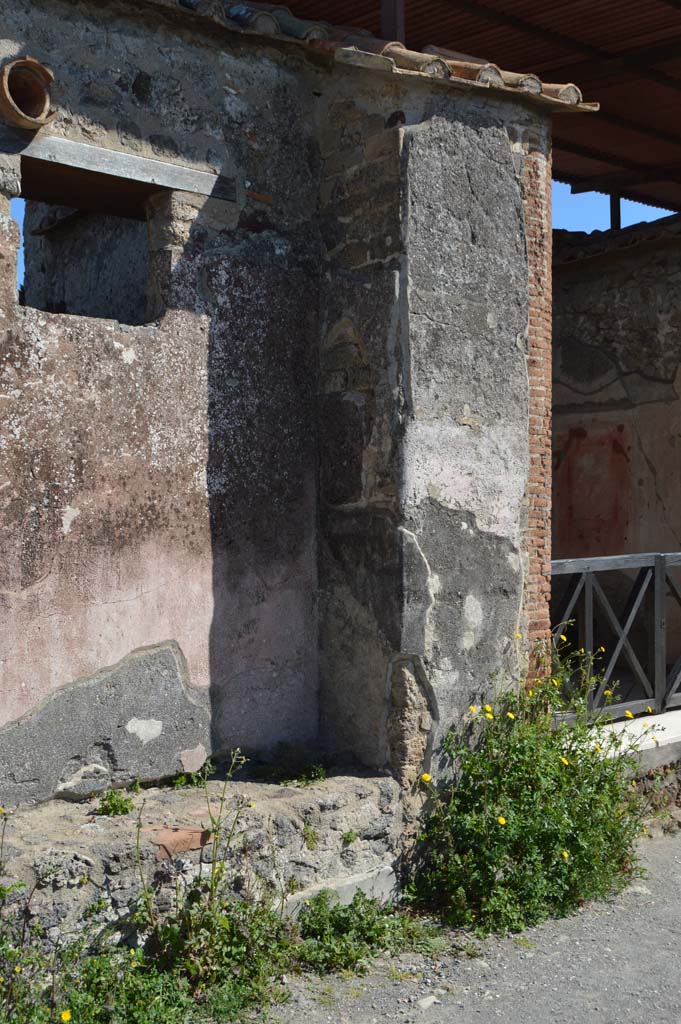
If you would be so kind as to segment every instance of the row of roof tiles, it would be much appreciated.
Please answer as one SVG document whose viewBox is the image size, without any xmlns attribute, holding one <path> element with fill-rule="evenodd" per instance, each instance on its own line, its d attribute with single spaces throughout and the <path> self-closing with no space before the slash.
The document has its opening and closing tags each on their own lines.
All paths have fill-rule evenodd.
<svg viewBox="0 0 681 1024">
<path fill-rule="evenodd" d="M 553 233 L 553 243 L 554 263 L 559 265 L 625 251 L 638 246 L 664 241 L 681 240 L 681 214 L 675 214 L 655 221 L 635 224 L 622 229 L 615 228 L 603 231 L 579 232 L 557 229 Z"/>
<path fill-rule="evenodd" d="M 588 111 L 598 110 L 598 104 L 583 102 L 581 90 L 573 83 L 544 83 L 536 74 L 507 71 L 486 60 L 433 45 L 427 46 L 421 51 L 410 50 L 400 41 L 379 39 L 363 29 L 298 18 L 288 7 L 263 2 L 226 0 L 220 4 L 221 18 L 226 26 L 235 30 L 299 42 L 318 52 L 327 52 L 339 62 L 396 69 L 477 87 L 521 93 L 535 101 L 561 110 Z M 214 6 L 214 0 L 176 0 L 180 5 L 197 13 Z"/>
</svg>

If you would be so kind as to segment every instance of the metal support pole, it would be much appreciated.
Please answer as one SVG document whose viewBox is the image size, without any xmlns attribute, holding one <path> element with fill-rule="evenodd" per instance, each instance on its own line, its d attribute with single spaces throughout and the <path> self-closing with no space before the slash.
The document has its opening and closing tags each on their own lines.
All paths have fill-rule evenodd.
<svg viewBox="0 0 681 1024">
<path fill-rule="evenodd" d="M 666 694 L 666 563 L 664 555 L 658 553 L 655 557 L 654 595 L 654 636 L 655 652 L 654 671 L 655 711 L 661 712 Z"/>
<path fill-rule="evenodd" d="M 621 230 L 621 200 L 618 194 L 610 193 L 610 223 L 611 229 Z"/>
<path fill-rule="evenodd" d="M 406 41 L 405 26 L 405 0 L 381 0 L 381 36 L 383 39 L 404 42 Z"/>
</svg>

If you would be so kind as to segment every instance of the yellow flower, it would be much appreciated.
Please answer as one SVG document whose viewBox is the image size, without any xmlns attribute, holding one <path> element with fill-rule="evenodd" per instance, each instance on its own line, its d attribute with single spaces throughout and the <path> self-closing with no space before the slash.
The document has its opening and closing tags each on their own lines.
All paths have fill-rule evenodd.
<svg viewBox="0 0 681 1024">
<path fill-rule="evenodd" d="M 596 752 L 601 753 L 602 751 L 602 747 L 598 744 L 596 744 L 595 747 Z"/>
<path fill-rule="evenodd" d="M 530 688 L 527 692 L 527 693 L 530 698 L 534 696 L 534 691 L 531 689 Z"/>
<path fill-rule="evenodd" d="M 492 721 L 494 717 L 492 713 L 490 712 L 486 712 L 484 717 L 488 720 Z"/>
<path fill-rule="evenodd" d="M 604 696 L 606 697 L 610 697 L 613 695 L 613 691 L 609 689 L 608 689 L 604 691 Z"/>
<path fill-rule="evenodd" d="M 478 708 L 474 705 L 470 705 L 469 708 L 469 712 L 473 715 L 477 714 Z"/>
<path fill-rule="evenodd" d="M 647 706 L 646 709 L 647 713 L 651 714 L 655 713 L 653 711 L 653 709 L 651 706 Z"/>
<path fill-rule="evenodd" d="M 16 966 L 15 969 L 15 973 L 19 974 L 20 972 L 21 974 L 22 970 L 21 966 Z"/>
<path fill-rule="evenodd" d="M 647 835 L 648 833 L 648 831 L 646 827 L 644 825 L 642 828 L 642 834 Z"/>
<path fill-rule="evenodd" d="M 604 646 L 600 646 L 602 647 L 599 647 L 599 652 L 604 653 L 605 653 L 606 648 Z"/>
<path fill-rule="evenodd" d="M 563 634 L 560 635 L 560 640 L 564 642 L 567 642 L 567 637 Z"/>
<path fill-rule="evenodd" d="M 422 782 L 426 784 L 431 782 L 432 780 L 432 776 L 428 773 L 422 773 L 420 777 Z"/>
<path fill-rule="evenodd" d="M 508 718 L 512 720 L 515 720 L 516 715 L 512 712 L 509 711 L 506 713 Z"/>
<path fill-rule="evenodd" d="M 507 823 L 505 817 L 504 817 L 500 815 L 497 820 L 499 825 L 504 825 Z"/>
<path fill-rule="evenodd" d="M 522 633 L 516 632 L 513 636 L 517 639 L 522 639 Z"/>
<path fill-rule="evenodd" d="M 568 766 L 569 764 L 569 760 L 564 756 L 560 756 L 560 760 L 563 765 Z"/>
<path fill-rule="evenodd" d="M 71 1011 L 67 1009 L 61 1013 L 60 1018 L 63 1024 L 68 1024 L 72 1018 Z"/>
<path fill-rule="evenodd" d="M 553 683 L 554 687 L 558 687 L 559 686 L 559 682 L 556 678 L 552 678 L 552 685 Z"/>
<path fill-rule="evenodd" d="M 484 709 L 484 711 L 489 713 L 492 712 L 492 708 L 489 704 L 485 704 Z"/>
<path fill-rule="evenodd" d="M 567 850 L 563 850 L 562 852 L 562 856 L 566 861 L 569 860 L 570 856 L 569 852 Z"/>
<path fill-rule="evenodd" d="M 0 806 L 0 816 L 2 816 L 5 814 L 5 810 L 4 807 Z"/>
<path fill-rule="evenodd" d="M 628 719 L 634 719 L 634 715 L 633 714 L 630 710 L 626 710 L 625 713 L 625 717 Z"/>
</svg>

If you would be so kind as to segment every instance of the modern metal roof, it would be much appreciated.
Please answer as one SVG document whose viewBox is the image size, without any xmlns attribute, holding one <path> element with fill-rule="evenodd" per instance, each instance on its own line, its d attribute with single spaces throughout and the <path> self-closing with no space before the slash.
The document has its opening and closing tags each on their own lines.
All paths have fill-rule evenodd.
<svg viewBox="0 0 681 1024">
<path fill-rule="evenodd" d="M 548 82 L 575 82 L 589 100 L 600 102 L 601 112 L 587 117 L 561 117 L 554 119 L 554 176 L 579 191 L 598 190 L 681 212 L 681 0 L 381 0 L 289 0 L 289 7 L 299 17 L 354 25 L 381 36 L 381 12 L 404 5 L 405 41 L 410 50 L 419 50 L 429 44 L 477 56 L 511 71 L 532 72 Z"/>
</svg>

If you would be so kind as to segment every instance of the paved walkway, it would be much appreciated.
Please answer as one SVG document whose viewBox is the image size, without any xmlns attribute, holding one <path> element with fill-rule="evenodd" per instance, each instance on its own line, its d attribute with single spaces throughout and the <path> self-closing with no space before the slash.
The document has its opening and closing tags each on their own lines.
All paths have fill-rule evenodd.
<svg viewBox="0 0 681 1024">
<path fill-rule="evenodd" d="M 380 1024 L 384 1021 L 425 1024 L 571 1024 L 681 1024 L 681 835 L 647 840 L 640 851 L 649 877 L 637 882 L 610 903 L 590 906 L 571 918 L 542 925 L 517 936 L 482 942 L 480 958 L 442 956 L 434 960 L 412 955 L 378 961 L 369 974 L 359 978 L 291 979 L 289 1003 L 274 1010 L 273 1019 L 292 1024 Z"/>
</svg>

